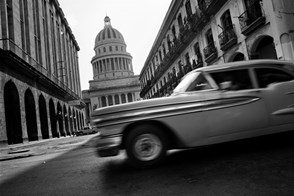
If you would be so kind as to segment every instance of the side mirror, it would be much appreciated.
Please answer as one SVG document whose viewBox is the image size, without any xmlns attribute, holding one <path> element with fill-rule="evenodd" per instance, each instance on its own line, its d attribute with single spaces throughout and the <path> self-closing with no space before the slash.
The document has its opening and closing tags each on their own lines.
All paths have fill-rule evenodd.
<svg viewBox="0 0 294 196">
<path fill-rule="evenodd" d="M 220 84 L 220 89 L 223 90 L 227 90 L 231 89 L 232 85 L 232 82 L 230 81 L 226 81 L 221 83 Z"/>
</svg>

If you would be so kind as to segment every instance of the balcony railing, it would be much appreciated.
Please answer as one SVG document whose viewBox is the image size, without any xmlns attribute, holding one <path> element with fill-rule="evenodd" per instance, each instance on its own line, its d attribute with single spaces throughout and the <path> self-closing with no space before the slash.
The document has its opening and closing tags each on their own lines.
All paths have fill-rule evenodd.
<svg viewBox="0 0 294 196">
<path fill-rule="evenodd" d="M 192 70 L 193 68 L 193 70 L 198 68 L 203 67 L 203 61 L 201 55 L 200 57 L 199 55 L 197 60 L 193 60 Z"/>
<path fill-rule="evenodd" d="M 203 13 L 208 14 L 214 15 L 224 4 L 227 0 L 198 0 L 199 9 L 203 12 Z"/>
<path fill-rule="evenodd" d="M 204 54 L 205 58 L 205 60 L 208 64 L 209 63 L 216 59 L 217 57 L 217 50 L 214 44 L 215 43 L 210 43 L 208 46 L 203 49 Z"/>
<path fill-rule="evenodd" d="M 233 28 L 224 29 L 223 32 L 218 35 L 221 50 L 225 51 L 226 50 L 237 43 L 237 38 L 234 28 L 232 27 Z"/>
<path fill-rule="evenodd" d="M 252 6 L 248 7 L 248 9 L 238 17 L 242 33 L 242 34 L 247 35 L 262 25 L 265 24 L 265 18 L 258 1 L 256 1 Z"/>
</svg>

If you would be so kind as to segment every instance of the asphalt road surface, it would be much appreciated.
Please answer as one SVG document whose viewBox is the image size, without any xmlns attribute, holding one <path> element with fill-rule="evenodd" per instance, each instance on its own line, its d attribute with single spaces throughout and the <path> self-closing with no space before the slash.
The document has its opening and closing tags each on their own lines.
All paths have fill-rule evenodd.
<svg viewBox="0 0 294 196">
<path fill-rule="evenodd" d="M 284 134 L 229 143 L 190 150 L 171 152 L 164 164 L 157 168 L 140 170 L 127 165 L 125 154 L 111 158 L 97 158 L 90 142 L 67 152 L 7 161 L 0 163 L 2 168 L 14 170 L 11 174 L 2 176 L 0 183 L 0 196 L 9 195 L 127 195 L 202 195 L 230 195 L 269 196 L 294 195 L 294 134 Z"/>
</svg>

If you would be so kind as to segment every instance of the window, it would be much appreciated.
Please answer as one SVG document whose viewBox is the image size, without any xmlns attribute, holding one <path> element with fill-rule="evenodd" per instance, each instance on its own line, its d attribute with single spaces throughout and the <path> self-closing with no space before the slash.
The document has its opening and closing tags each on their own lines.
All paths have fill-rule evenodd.
<svg viewBox="0 0 294 196">
<path fill-rule="evenodd" d="M 212 89 L 211 85 L 209 83 L 206 79 L 203 74 L 200 73 L 195 79 L 188 87 L 186 91 L 196 91 L 203 90 Z"/>
<path fill-rule="evenodd" d="M 36 61 L 41 64 L 42 63 L 41 42 L 40 24 L 39 17 L 40 19 L 39 12 L 39 7 L 38 2 L 40 1 L 34 0 L 33 3 L 33 10 L 34 14 L 33 14 L 34 32 L 35 49 L 36 53 Z M 57 34 L 58 38 L 58 42 L 59 58 L 61 58 L 61 51 L 60 46 L 61 48 L 60 37 L 60 28 L 58 24 L 57 29 L 58 27 L 58 32 Z"/>
<path fill-rule="evenodd" d="M 132 102 L 133 101 L 132 94 L 130 93 L 128 93 L 127 97 L 128 95 L 128 102 Z"/>
<path fill-rule="evenodd" d="M 161 63 L 162 61 L 162 53 L 163 52 L 159 51 L 159 57 Z"/>
<path fill-rule="evenodd" d="M 187 0 L 185 4 L 185 6 L 188 17 L 192 15 L 192 12 L 190 0 Z"/>
<path fill-rule="evenodd" d="M 215 72 L 210 74 L 220 89 L 233 90 L 241 90 L 250 89 L 253 87 L 248 70 L 246 69 L 243 69 L 239 70 L 235 70 L 227 71 Z"/>
<path fill-rule="evenodd" d="M 179 26 L 180 27 L 184 26 L 183 25 L 183 22 L 181 14 L 180 13 L 177 19 Z"/>
<path fill-rule="evenodd" d="M 108 102 L 109 106 L 113 105 L 113 100 L 112 96 L 108 96 Z"/>
<path fill-rule="evenodd" d="M 167 46 L 168 48 L 166 49 L 170 50 L 171 46 L 170 34 L 169 36 L 168 34 L 167 39 Z"/>
<path fill-rule="evenodd" d="M 288 81 L 293 80 L 294 78 L 293 76 L 281 70 L 272 68 L 259 68 L 255 69 L 257 80 L 260 88 L 265 88 L 269 85 L 274 83 L 278 83 Z"/>
<path fill-rule="evenodd" d="M 214 45 L 214 42 L 213 38 L 212 31 L 210 28 L 206 33 L 207 46 L 208 45 Z"/>
<path fill-rule="evenodd" d="M 109 46 L 109 51 L 112 52 L 112 46 Z"/>
<path fill-rule="evenodd" d="M 225 11 L 223 15 L 221 17 L 221 23 L 223 30 L 232 29 L 233 27 L 232 21 L 231 19 L 231 15 L 229 10 Z"/>
<path fill-rule="evenodd" d="M 122 93 L 121 98 L 122 103 L 126 103 L 126 97 L 124 93 L 123 95 Z"/>
<path fill-rule="evenodd" d="M 162 45 L 163 51 L 163 55 L 166 55 L 166 50 L 164 42 Z"/>
<path fill-rule="evenodd" d="M 186 53 L 185 55 L 186 65 L 189 65 L 190 63 L 190 58 L 189 53 Z"/>
<path fill-rule="evenodd" d="M 173 42 L 176 37 L 176 33 L 175 26 L 172 26 L 172 28 L 173 40 Z"/>
<path fill-rule="evenodd" d="M 105 107 L 107 105 L 106 102 L 106 97 L 104 96 L 101 97 L 102 107 Z"/>
<path fill-rule="evenodd" d="M 117 95 L 115 95 L 115 103 L 116 105 L 119 104 L 119 96 Z"/>
</svg>

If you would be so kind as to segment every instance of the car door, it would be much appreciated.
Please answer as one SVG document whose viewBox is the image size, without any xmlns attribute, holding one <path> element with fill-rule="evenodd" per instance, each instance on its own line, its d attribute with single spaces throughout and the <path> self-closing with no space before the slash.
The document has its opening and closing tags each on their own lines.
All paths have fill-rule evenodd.
<svg viewBox="0 0 294 196">
<path fill-rule="evenodd" d="M 292 128 L 294 129 L 293 122 L 294 124 L 294 76 L 289 73 L 285 70 L 270 67 L 264 68 L 255 68 L 255 73 L 257 82 L 258 82 L 260 94 L 263 96 L 266 102 L 267 108 L 270 115 L 270 122 L 272 126 L 285 125 L 292 123 Z"/>
<path fill-rule="evenodd" d="M 206 117 L 206 121 L 209 127 L 207 131 L 208 136 L 212 142 L 242 138 L 255 133 L 251 131 L 259 130 L 268 127 L 269 125 L 266 106 L 265 102 L 261 94 L 254 88 L 252 72 L 248 69 L 239 69 L 237 70 L 225 70 L 213 72 L 209 74 L 214 81 L 219 86 L 219 90 L 214 92 L 208 92 L 205 94 L 206 100 L 210 102 L 203 111 L 203 113 Z M 225 89 L 221 89 L 221 86 L 227 83 L 231 84 Z"/>
</svg>

